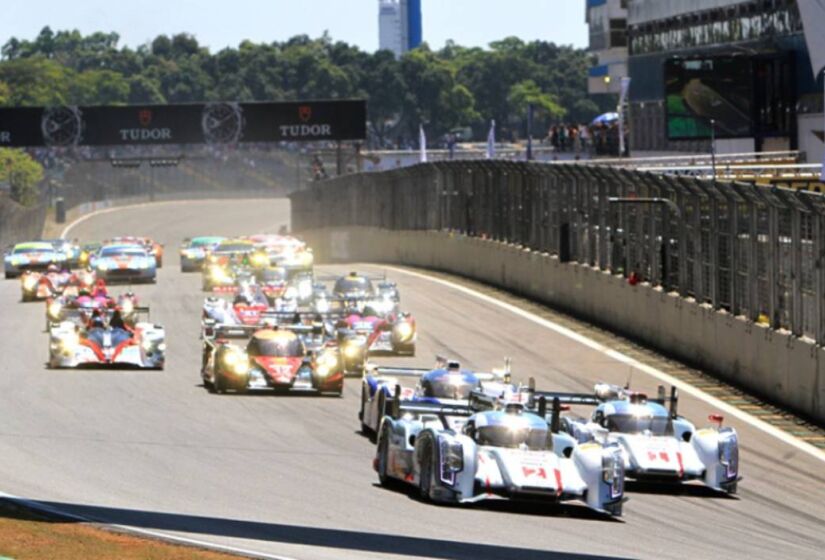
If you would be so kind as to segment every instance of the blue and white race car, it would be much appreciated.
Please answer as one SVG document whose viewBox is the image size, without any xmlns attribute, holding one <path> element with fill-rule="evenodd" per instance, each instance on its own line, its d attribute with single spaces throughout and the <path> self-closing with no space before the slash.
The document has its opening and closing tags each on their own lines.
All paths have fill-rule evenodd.
<svg viewBox="0 0 825 560">
<path fill-rule="evenodd" d="M 7 251 L 4 256 L 5 278 L 14 278 L 19 276 L 25 271 L 46 270 L 50 265 L 54 264 L 60 267 L 67 265 L 68 257 L 66 253 L 49 242 L 27 242 L 16 244 Z"/>
<path fill-rule="evenodd" d="M 618 444 L 621 448 L 625 471 L 629 478 L 657 482 L 680 482 L 696 480 L 715 490 L 730 494 L 736 493 L 739 480 L 739 458 L 738 435 L 734 428 L 721 426 L 724 417 L 715 413 L 708 418 L 717 425 L 701 429 L 677 413 L 678 393 L 672 388 L 670 397 L 666 399 L 664 387 L 660 387 L 658 398 L 650 399 L 644 394 L 613 385 L 599 384 L 595 386 L 596 407 L 589 420 L 564 418 L 563 429 L 581 443 L 599 441 Z"/>
<path fill-rule="evenodd" d="M 511 402 L 499 409 L 478 411 L 470 405 L 450 405 L 394 399 L 380 425 L 374 467 L 383 486 L 393 479 L 417 486 L 423 499 L 444 503 L 464 504 L 490 500 L 507 500 L 552 503 L 579 501 L 596 511 L 613 516 L 622 516 L 624 497 L 624 472 L 621 451 L 617 445 L 590 443 L 576 446 L 569 435 L 558 430 L 560 409 L 555 407 L 551 423 L 546 420 L 546 401 L 542 398 L 537 411 L 531 411 L 522 403 Z"/>
<path fill-rule="evenodd" d="M 476 372 L 465 369 L 457 362 L 437 357 L 435 367 L 431 369 L 423 368 L 387 367 L 368 364 L 368 369 L 362 379 L 361 402 L 359 416 L 363 435 L 374 436 L 385 413 L 387 404 L 397 392 L 402 402 L 409 402 L 436 405 L 466 405 L 472 392 L 476 392 L 491 396 L 509 395 L 508 401 L 519 401 L 520 389 L 510 383 L 509 360 L 505 360 L 505 367 L 488 372 Z M 416 387 L 403 387 L 399 381 L 405 379 L 417 379 Z"/>
<path fill-rule="evenodd" d="M 155 283 L 156 279 L 157 262 L 154 256 L 144 246 L 135 244 L 113 244 L 103 246 L 97 253 L 90 258 L 90 265 L 97 274 L 97 278 L 103 278 L 106 282 L 119 281 Z"/>
</svg>

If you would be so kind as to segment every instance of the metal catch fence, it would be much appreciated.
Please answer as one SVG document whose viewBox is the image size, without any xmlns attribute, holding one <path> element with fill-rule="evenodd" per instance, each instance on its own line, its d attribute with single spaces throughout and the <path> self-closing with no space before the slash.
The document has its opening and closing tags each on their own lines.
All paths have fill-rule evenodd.
<svg viewBox="0 0 825 560">
<path fill-rule="evenodd" d="M 446 230 L 519 245 L 558 256 L 562 262 L 576 262 L 650 284 L 740 316 L 825 343 L 825 196 L 814 193 L 656 174 L 619 168 L 498 161 L 456 161 L 424 164 L 386 172 L 355 174 L 324 181 L 292 194 L 292 227 L 297 231 L 325 227 L 366 226 L 396 230 Z"/>
</svg>

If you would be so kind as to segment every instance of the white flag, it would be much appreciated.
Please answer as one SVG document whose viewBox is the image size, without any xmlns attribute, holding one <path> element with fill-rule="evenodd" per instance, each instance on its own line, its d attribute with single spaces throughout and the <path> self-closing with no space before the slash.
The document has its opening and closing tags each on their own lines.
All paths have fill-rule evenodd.
<svg viewBox="0 0 825 560">
<path fill-rule="evenodd" d="M 420 125 L 419 139 L 420 147 L 420 163 L 427 163 L 427 146 L 426 137 L 423 125 Z"/>
<path fill-rule="evenodd" d="M 621 80 L 620 97 L 617 110 L 619 118 L 618 120 L 619 138 L 619 156 L 623 157 L 625 153 L 625 140 L 624 125 L 625 119 L 624 110 L 631 81 L 631 77 L 622 77 Z"/>
<path fill-rule="evenodd" d="M 493 159 L 495 155 L 495 120 L 492 120 L 487 139 L 486 155 L 486 159 Z"/>
</svg>

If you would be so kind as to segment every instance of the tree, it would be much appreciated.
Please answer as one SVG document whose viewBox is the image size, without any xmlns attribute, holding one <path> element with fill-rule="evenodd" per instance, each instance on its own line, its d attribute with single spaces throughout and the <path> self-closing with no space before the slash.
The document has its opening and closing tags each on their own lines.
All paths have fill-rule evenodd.
<svg viewBox="0 0 825 560">
<path fill-rule="evenodd" d="M 35 205 L 39 200 L 37 185 L 43 178 L 43 169 L 41 165 L 22 150 L 6 148 L 0 148 L 0 182 L 9 182 L 11 198 L 23 205 L 28 206 Z"/>
<path fill-rule="evenodd" d="M 59 63 L 38 56 L 27 59 L 16 59 L 4 62 L 0 66 L 0 81 L 6 83 L 11 92 L 9 104 L 15 106 L 38 105 L 53 105 L 66 104 L 68 97 L 68 92 L 73 72 Z"/>
</svg>

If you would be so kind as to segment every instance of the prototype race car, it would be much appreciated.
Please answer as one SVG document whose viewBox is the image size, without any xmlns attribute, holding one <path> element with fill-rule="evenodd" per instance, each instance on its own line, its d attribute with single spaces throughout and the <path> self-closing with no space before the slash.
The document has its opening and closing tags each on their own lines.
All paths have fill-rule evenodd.
<svg viewBox="0 0 825 560">
<path fill-rule="evenodd" d="M 118 281 L 155 283 L 156 279 L 156 258 L 148 252 L 143 245 L 129 244 L 114 244 L 112 245 L 105 245 L 91 258 L 91 264 L 98 277 L 103 279 L 107 282 Z"/>
<path fill-rule="evenodd" d="M 222 242 L 226 238 L 215 236 L 203 236 L 184 239 L 180 249 L 180 266 L 182 272 L 189 272 L 198 271 L 202 269 L 209 253 Z"/>
<path fill-rule="evenodd" d="M 14 278 L 20 276 L 25 270 L 45 270 L 50 265 L 54 264 L 60 267 L 66 266 L 68 259 L 66 253 L 57 249 L 50 242 L 28 242 L 16 244 L 7 251 L 4 256 L 5 278 Z"/>
<path fill-rule="evenodd" d="M 424 402 L 405 402 L 396 398 L 380 425 L 374 466 L 382 485 L 388 485 L 392 478 L 417 486 L 423 499 L 458 504 L 500 499 L 549 502 L 581 501 L 593 510 L 613 516 L 622 516 L 624 497 L 624 472 L 621 451 L 617 445 L 588 444 L 570 447 L 568 435 L 552 429 L 559 422 L 545 420 L 546 403 L 542 398 L 537 414 L 527 410 L 523 403 L 509 403 L 500 410 L 475 411 L 468 405 L 431 404 Z M 553 413 L 557 419 L 559 409 Z"/>
<path fill-rule="evenodd" d="M 108 367 L 121 367 L 155 369 L 163 369 L 165 362 L 165 333 L 163 327 L 147 322 L 136 322 L 133 328 L 124 322 L 118 309 L 96 310 L 86 326 L 80 326 L 74 321 L 63 321 L 50 329 L 49 356 L 49 364 L 51 368 Z"/>
<path fill-rule="evenodd" d="M 268 256 L 270 266 L 283 267 L 290 271 L 311 271 L 314 263 L 314 256 L 311 249 L 302 241 L 290 235 L 270 234 L 259 234 L 246 237 Z"/>
<path fill-rule="evenodd" d="M 142 313 L 148 313 L 148 308 L 139 307 L 137 296 L 131 292 L 126 292 L 114 298 L 107 293 L 98 290 L 90 293 L 85 291 L 78 296 L 70 296 L 64 295 L 47 301 L 46 308 L 46 330 L 64 321 L 70 321 L 81 327 L 86 326 L 96 311 L 101 312 L 113 310 L 118 310 L 125 324 L 134 328 Z"/>
<path fill-rule="evenodd" d="M 466 405 L 472 393 L 494 396 L 507 395 L 509 403 L 521 400 L 510 395 L 520 393 L 521 388 L 511 385 L 510 362 L 507 358 L 503 369 L 494 369 L 490 372 L 475 372 L 462 368 L 458 362 L 436 357 L 435 367 L 431 369 L 371 365 L 362 379 L 360 411 L 358 415 L 362 433 L 369 436 L 374 436 L 386 411 L 386 406 L 397 392 L 402 403 L 408 402 L 434 404 Z M 417 379 L 416 387 L 405 387 L 400 385 L 400 379 Z"/>
<path fill-rule="evenodd" d="M 339 330 L 339 340 L 347 355 L 356 366 L 367 357 L 368 353 L 389 353 L 397 355 L 415 355 L 415 345 L 417 336 L 415 319 L 408 313 L 401 313 L 382 315 L 369 304 L 360 311 L 355 308 L 349 309 L 336 325 Z"/>
<path fill-rule="evenodd" d="M 229 391 L 242 393 L 252 390 L 296 391 L 334 394 L 340 396 L 343 390 L 343 376 L 337 346 L 319 346 L 314 350 L 307 349 L 313 344 L 304 337 L 313 337 L 313 341 L 322 340 L 322 335 L 318 333 L 318 326 L 297 324 L 265 328 L 234 326 L 215 326 L 214 338 L 205 338 L 204 343 L 204 360 L 202 371 L 204 386 L 209 390 L 220 394 Z"/>
<path fill-rule="evenodd" d="M 20 277 L 21 283 L 21 298 L 23 302 L 43 300 L 57 296 L 63 291 L 64 287 L 69 281 L 72 275 L 68 270 L 63 269 L 53 264 L 48 266 L 45 272 L 27 271 L 23 272 Z"/>
<path fill-rule="evenodd" d="M 597 384 L 591 404 L 596 406 L 590 420 L 566 418 L 564 429 L 580 442 L 603 441 L 617 444 L 621 448 L 624 466 L 628 477 L 639 480 L 666 482 L 700 481 L 712 489 L 730 494 L 736 493 L 739 479 L 738 434 L 732 427 L 722 428 L 723 416 L 715 414 L 708 418 L 717 425 L 699 430 L 689 421 L 677 413 L 678 393 L 672 387 L 670 398 L 666 398 L 664 387 L 660 387 L 658 398 L 649 400 L 646 395 L 613 385 Z M 669 402 L 669 409 L 664 406 Z"/>
</svg>

